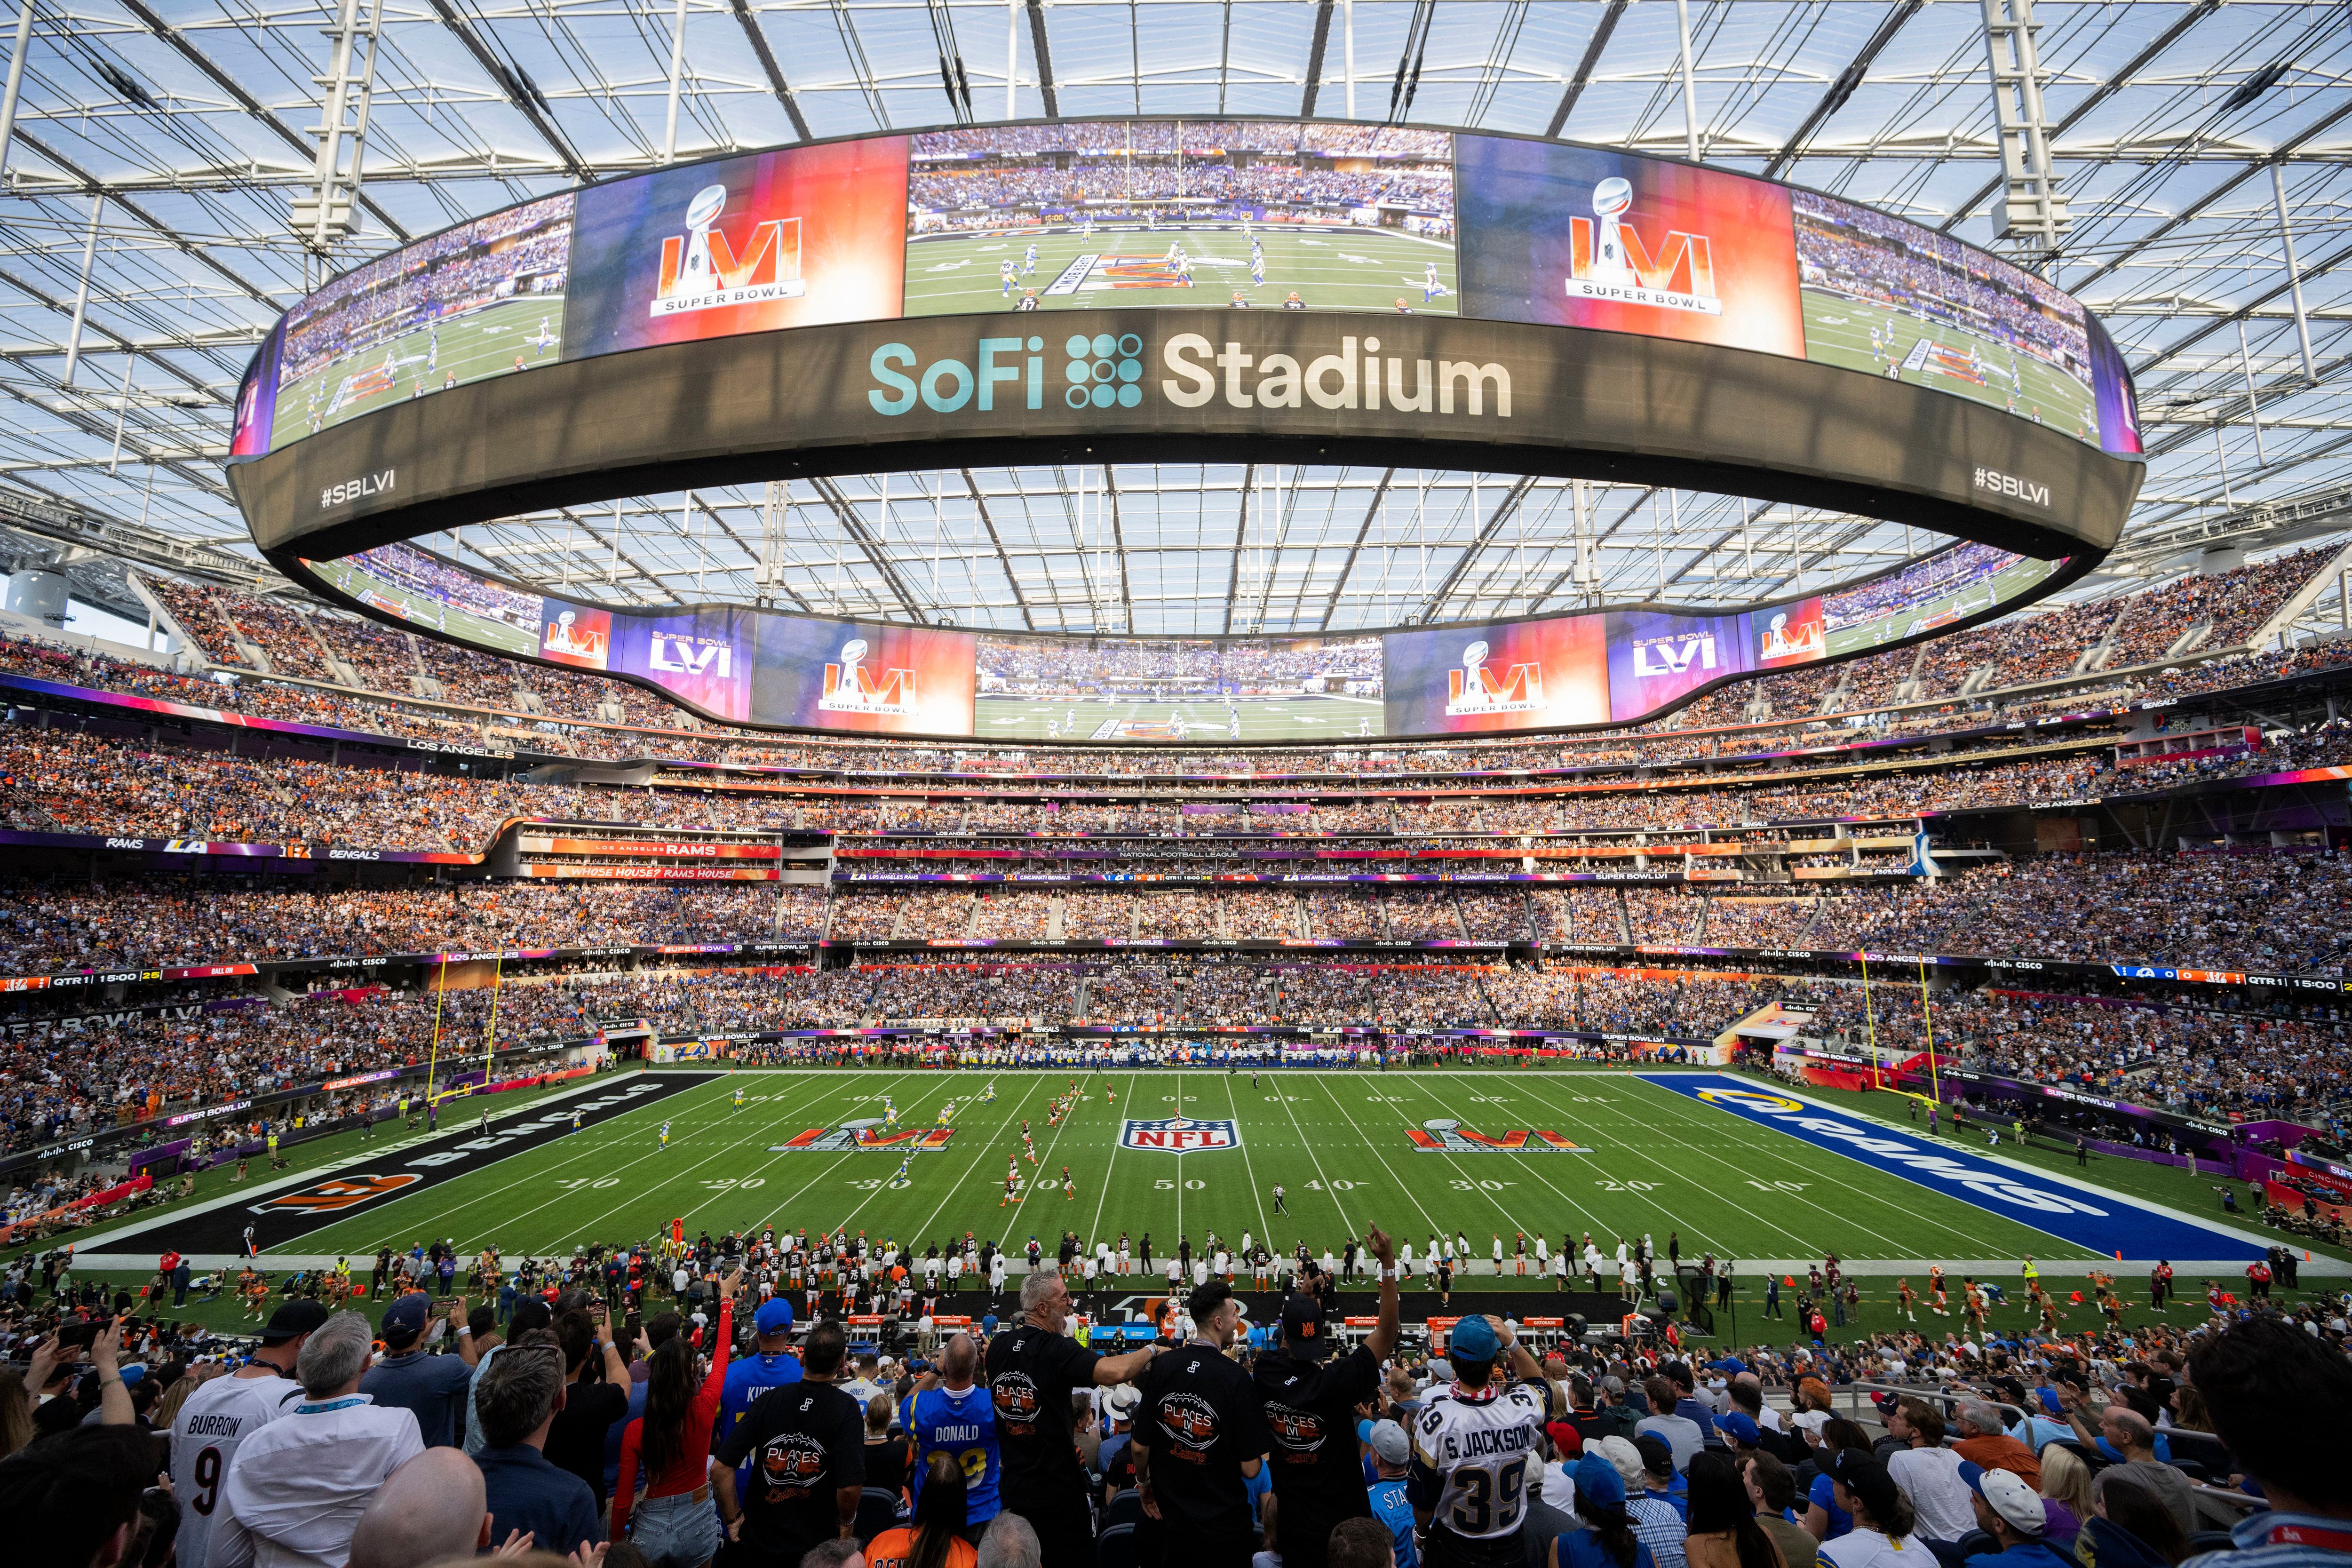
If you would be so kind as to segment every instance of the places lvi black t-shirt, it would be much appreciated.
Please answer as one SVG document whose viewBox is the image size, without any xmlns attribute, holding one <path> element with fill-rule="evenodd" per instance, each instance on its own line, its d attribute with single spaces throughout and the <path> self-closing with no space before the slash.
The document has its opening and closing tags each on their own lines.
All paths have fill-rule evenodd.
<svg viewBox="0 0 2352 1568">
<path fill-rule="evenodd" d="M 1160 1356 L 1144 1373 L 1133 1441 L 1150 1451 L 1150 1479 L 1171 1547 L 1191 1543 L 1223 1554 L 1238 1551 L 1245 1560 L 1252 1541 L 1252 1512 L 1241 1466 L 1267 1453 L 1270 1441 L 1260 1398 L 1246 1371 L 1212 1348 L 1195 1343 Z"/>
<path fill-rule="evenodd" d="M 1076 1452 L 1071 1393 L 1092 1387 L 1097 1356 L 1070 1338 L 1024 1322 L 997 1336 L 989 1345 L 984 1366 L 994 1407 L 1002 1468 L 999 1491 L 1007 1508 L 1026 1515 L 1042 1503 L 1064 1503 L 1085 1497 L 1088 1485 Z"/>
<path fill-rule="evenodd" d="M 722 1444 L 718 1458 L 730 1470 L 739 1468 L 747 1457 L 757 1456 L 743 1506 L 742 1543 L 781 1563 L 795 1564 L 809 1549 L 841 1533 L 836 1490 L 864 1486 L 864 1413 L 856 1400 L 830 1384 L 803 1382 L 770 1389 L 751 1405 Z"/>
</svg>

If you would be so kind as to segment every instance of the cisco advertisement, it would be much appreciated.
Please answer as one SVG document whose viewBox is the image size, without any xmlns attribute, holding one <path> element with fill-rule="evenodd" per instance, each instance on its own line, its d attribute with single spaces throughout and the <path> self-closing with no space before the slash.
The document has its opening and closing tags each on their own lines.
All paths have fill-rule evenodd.
<svg viewBox="0 0 2352 1568">
<path fill-rule="evenodd" d="M 309 566 L 340 592 L 395 620 L 554 665 L 638 679 L 714 720 L 804 730 L 960 739 L 1193 743 L 1419 737 L 1552 730 L 1643 721 L 1731 679 L 1861 651 L 1977 615 L 2029 591 L 2064 566 L 1975 543 L 1958 544 L 1865 582 L 1776 605 L 1720 614 L 1638 607 L 1489 623 L 1300 637 L 1100 638 L 1041 637 L 823 618 L 728 605 L 642 612 L 530 594 L 473 574 L 405 542 Z"/>
<path fill-rule="evenodd" d="M 649 346 L 833 323 L 1150 305 L 1461 317 L 1701 342 L 1828 364 L 1986 404 L 2117 455 L 2139 453 L 2136 405 L 2123 356 L 2077 300 L 2008 263 L 1927 228 L 1848 201 L 1674 161 L 1533 140 L 1354 123 L 1133 120 L 970 127 L 803 145 L 679 165 L 536 200 L 470 221 L 349 270 L 290 310 L 257 353 L 238 399 L 231 461 L 258 457 L 365 414 L 477 381 Z"/>
</svg>

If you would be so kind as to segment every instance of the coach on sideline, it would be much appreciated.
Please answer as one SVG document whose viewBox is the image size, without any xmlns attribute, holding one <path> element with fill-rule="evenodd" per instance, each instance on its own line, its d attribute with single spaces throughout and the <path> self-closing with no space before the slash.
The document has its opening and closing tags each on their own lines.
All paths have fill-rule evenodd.
<svg viewBox="0 0 2352 1568">
<path fill-rule="evenodd" d="M 1020 1515 L 1034 1527 L 1040 1542 L 1043 1568 L 1095 1568 L 1094 1524 L 1087 1477 L 1076 1456 L 1071 1395 L 1076 1391 L 1130 1382 L 1149 1365 L 1162 1348 L 1154 1343 L 1124 1356 L 1104 1357 L 1080 1345 L 1066 1334 L 1070 1296 L 1058 1270 L 1039 1267 L 1025 1276 L 1021 1293 L 1023 1318 L 989 1344 L 985 1363 L 996 1419 L 1002 1466 L 999 1494 L 1004 1510 Z"/>
</svg>

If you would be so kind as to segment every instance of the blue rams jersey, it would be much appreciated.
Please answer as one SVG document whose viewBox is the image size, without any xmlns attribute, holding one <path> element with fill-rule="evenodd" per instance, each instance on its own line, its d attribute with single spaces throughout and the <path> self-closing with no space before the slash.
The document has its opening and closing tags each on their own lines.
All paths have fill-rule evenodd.
<svg viewBox="0 0 2352 1568">
<path fill-rule="evenodd" d="M 1002 1508 L 999 1492 L 1001 1464 L 994 1403 L 987 1384 L 979 1383 L 961 1392 L 939 1387 L 912 1394 L 901 1405 L 901 1423 L 915 1445 L 909 1485 L 918 1506 L 929 1456 L 937 1451 L 950 1454 L 966 1475 L 968 1527 L 992 1520 Z"/>
<path fill-rule="evenodd" d="M 770 1390 L 803 1381 L 803 1367 L 798 1358 L 788 1352 L 755 1355 L 732 1359 L 725 1373 L 719 1415 L 719 1439 L 723 1441 L 755 1401 Z"/>
</svg>

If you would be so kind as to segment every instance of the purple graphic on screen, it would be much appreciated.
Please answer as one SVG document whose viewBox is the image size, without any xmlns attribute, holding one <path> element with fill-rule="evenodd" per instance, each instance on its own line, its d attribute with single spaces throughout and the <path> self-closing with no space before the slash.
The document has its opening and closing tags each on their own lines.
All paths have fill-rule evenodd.
<svg viewBox="0 0 2352 1568">
<path fill-rule="evenodd" d="M 1607 641 L 1612 717 L 1620 721 L 1659 710 L 1727 677 L 1748 672 L 1753 668 L 1751 642 L 1746 616 L 1678 616 L 1657 611 L 1630 610 L 1609 614 Z"/>
</svg>

